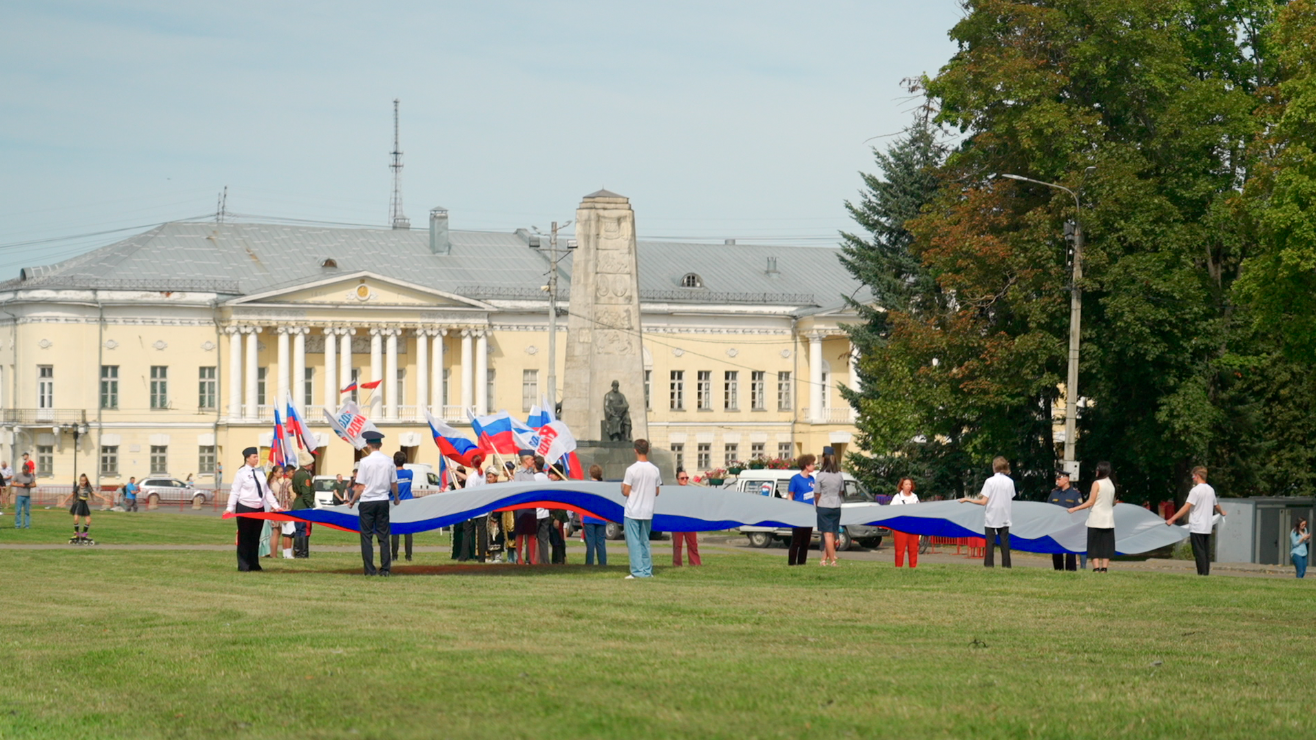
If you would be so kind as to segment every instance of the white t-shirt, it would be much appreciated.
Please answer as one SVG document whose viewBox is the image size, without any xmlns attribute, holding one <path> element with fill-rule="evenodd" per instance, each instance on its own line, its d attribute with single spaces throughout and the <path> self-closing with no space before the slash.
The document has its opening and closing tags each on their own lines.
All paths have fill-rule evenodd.
<svg viewBox="0 0 1316 740">
<path fill-rule="evenodd" d="M 1214 509 L 1218 502 L 1213 487 L 1205 483 L 1194 485 L 1187 498 L 1187 503 L 1192 504 L 1188 518 L 1189 532 L 1197 534 L 1210 534 L 1212 529 Z"/>
<path fill-rule="evenodd" d="M 641 520 L 648 520 L 653 518 L 654 505 L 658 490 L 662 484 L 660 470 L 653 463 L 638 461 L 627 468 L 624 478 L 624 484 L 630 486 L 631 491 L 626 501 L 624 512 L 626 518 Z"/>
<path fill-rule="evenodd" d="M 397 482 L 397 471 L 390 457 L 378 450 L 374 450 L 359 462 L 356 482 L 365 486 L 359 501 L 364 502 L 386 501 L 391 498 L 391 485 Z"/>
<path fill-rule="evenodd" d="M 536 508 L 536 519 L 541 520 L 549 518 L 550 514 L 550 510 L 545 508 Z M 537 482 L 548 482 L 549 479 L 546 473 L 540 472 L 535 472 L 533 475 L 533 479 Z"/>
<path fill-rule="evenodd" d="M 1011 527 L 1012 500 L 1015 496 L 1015 487 L 1012 479 L 1002 473 L 996 473 L 984 483 L 981 495 L 989 499 L 985 507 L 985 517 L 984 526 L 990 528 Z"/>
<path fill-rule="evenodd" d="M 470 470 L 464 484 L 463 488 L 466 489 L 488 484 L 485 475 L 475 470 Z"/>
<path fill-rule="evenodd" d="M 911 492 L 910 494 L 898 493 L 893 496 L 890 502 L 890 505 L 906 505 L 915 504 L 919 502 L 917 495 Z"/>
</svg>

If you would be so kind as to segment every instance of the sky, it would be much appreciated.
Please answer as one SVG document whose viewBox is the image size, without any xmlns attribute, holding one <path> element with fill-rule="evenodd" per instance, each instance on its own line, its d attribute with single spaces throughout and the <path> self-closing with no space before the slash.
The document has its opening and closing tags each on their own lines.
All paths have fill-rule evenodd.
<svg viewBox="0 0 1316 740">
<path fill-rule="evenodd" d="M 955 50 L 946 33 L 962 15 L 957 0 L 740 2 L 666 0 L 661 3 L 563 1 L 399 2 L 81 2 L 8 0 L 0 5 L 0 279 L 15 278 L 20 267 L 57 262 L 171 220 L 214 216 L 219 192 L 226 187 L 230 220 L 301 220 L 384 227 L 389 221 L 394 98 L 400 101 L 403 205 L 415 228 L 425 228 L 430 207 L 446 207 L 453 230 L 510 230 L 572 220 L 582 196 L 604 187 L 631 198 L 639 237 L 834 246 L 838 231 L 852 229 L 843 204 L 858 197 L 861 173 L 874 170 L 872 146 L 884 147 L 908 122 L 915 106 L 900 81 L 939 70 Z"/>
</svg>

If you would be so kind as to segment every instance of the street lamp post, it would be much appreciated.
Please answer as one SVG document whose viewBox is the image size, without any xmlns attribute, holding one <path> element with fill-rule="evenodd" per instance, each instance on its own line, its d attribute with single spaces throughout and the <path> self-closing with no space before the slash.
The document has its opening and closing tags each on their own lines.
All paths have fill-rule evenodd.
<svg viewBox="0 0 1316 740">
<path fill-rule="evenodd" d="M 566 250 L 559 250 L 557 246 L 558 242 L 559 225 L 557 221 L 551 223 L 551 231 L 548 250 L 549 262 L 548 283 L 545 288 L 549 298 L 548 339 L 548 370 L 547 374 L 548 400 L 556 417 L 556 344 L 558 265 L 575 247 L 575 241 L 569 239 Z M 529 236 L 529 247 L 533 249 L 542 249 L 540 236 L 536 233 Z M 572 221 L 566 221 L 561 227 L 569 226 Z"/>
<path fill-rule="evenodd" d="M 1005 178 L 1037 184 L 1066 192 L 1074 199 L 1076 209 L 1072 232 L 1074 250 L 1071 281 L 1070 327 L 1066 392 L 1066 411 L 1063 467 L 1075 480 L 1079 480 L 1079 463 L 1075 460 L 1076 440 L 1076 421 L 1078 410 L 1078 381 L 1080 350 L 1081 318 L 1081 287 L 1084 238 L 1081 223 L 1081 203 L 1077 192 L 1060 185 L 1012 174 L 1000 174 Z M 1095 170 L 1095 166 L 1085 169 L 1085 176 Z"/>
</svg>

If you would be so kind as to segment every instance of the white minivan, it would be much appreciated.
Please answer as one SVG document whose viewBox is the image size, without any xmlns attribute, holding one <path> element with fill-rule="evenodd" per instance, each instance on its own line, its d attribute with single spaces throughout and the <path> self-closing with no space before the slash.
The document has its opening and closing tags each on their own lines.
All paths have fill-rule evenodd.
<svg viewBox="0 0 1316 740">
<path fill-rule="evenodd" d="M 404 468 L 413 472 L 412 494 L 414 498 L 419 498 L 442 491 L 438 476 L 434 473 L 431 465 L 423 463 L 410 463 L 404 464 Z M 326 508 L 332 505 L 332 486 L 336 480 L 336 475 L 319 475 L 314 477 L 313 482 L 315 501 L 315 508 Z"/>
<path fill-rule="evenodd" d="M 788 489 L 790 479 L 802 471 L 794 470 L 746 469 L 740 473 L 737 480 L 725 487 L 748 494 L 789 498 Z M 847 550 L 855 544 L 868 548 L 877 548 L 885 537 L 891 537 L 891 531 L 885 528 L 863 525 L 843 526 L 837 545 L 838 550 Z M 738 528 L 739 532 L 746 535 L 751 546 L 763 548 L 771 546 L 774 541 L 789 542 L 792 530 L 784 528 L 743 526 Z M 848 473 L 843 473 L 845 488 L 842 508 L 874 502 L 874 498 L 858 480 Z M 813 536 L 815 540 L 821 539 L 819 532 L 815 529 Z"/>
</svg>

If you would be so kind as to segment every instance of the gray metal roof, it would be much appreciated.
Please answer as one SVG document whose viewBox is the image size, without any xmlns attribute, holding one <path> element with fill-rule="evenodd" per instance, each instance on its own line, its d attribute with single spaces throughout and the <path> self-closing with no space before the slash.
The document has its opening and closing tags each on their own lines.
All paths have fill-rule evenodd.
<svg viewBox="0 0 1316 740">
<path fill-rule="evenodd" d="M 400 230 L 289 225 L 174 222 L 53 265 L 24 269 L 20 278 L 0 283 L 0 289 L 51 288 L 182 290 L 238 295 L 251 295 L 363 271 L 472 298 L 540 299 L 548 262 L 540 250 L 531 250 L 517 233 L 452 231 L 450 254 L 431 254 L 428 230 Z M 638 241 L 641 296 L 646 301 L 685 303 L 748 303 L 823 307 L 841 304 L 843 295 L 868 294 L 840 265 L 835 248 Z M 703 288 L 682 288 L 682 278 L 690 272 L 699 275 Z M 562 275 L 569 286 L 571 258 L 562 261 Z M 320 267 L 327 258 L 335 260 L 337 268 Z M 776 272 L 769 272 L 769 258 L 775 258 Z"/>
</svg>

